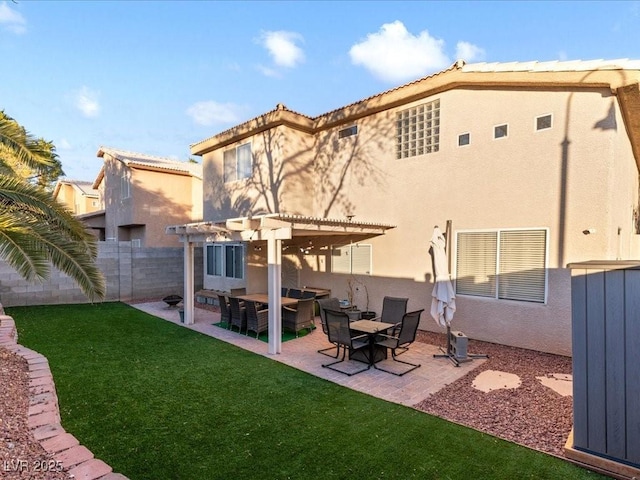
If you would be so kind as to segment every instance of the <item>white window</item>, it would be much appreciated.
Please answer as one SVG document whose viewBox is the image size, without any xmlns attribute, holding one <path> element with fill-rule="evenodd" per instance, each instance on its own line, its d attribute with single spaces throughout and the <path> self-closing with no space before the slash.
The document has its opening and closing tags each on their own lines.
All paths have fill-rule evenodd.
<svg viewBox="0 0 640 480">
<path fill-rule="evenodd" d="M 243 245 L 239 244 L 215 244 L 206 246 L 206 274 L 212 276 L 223 276 L 229 278 L 233 278 L 240 279 L 244 278 L 244 250 Z"/>
<path fill-rule="evenodd" d="M 547 275 L 546 270 L 548 229 L 524 229 L 522 230 L 497 230 L 458 232 L 457 237 L 456 272 L 456 293 L 460 294 L 543 303 L 546 303 L 546 293 Z"/>
<path fill-rule="evenodd" d="M 338 138 L 340 139 L 351 136 L 356 135 L 357 135 L 358 131 L 358 129 L 357 125 L 355 125 L 338 131 Z"/>
<path fill-rule="evenodd" d="M 130 198 L 131 194 L 131 186 L 130 177 L 126 172 L 122 174 L 121 181 L 121 198 L 124 199 Z"/>
<path fill-rule="evenodd" d="M 543 115 L 535 118 L 535 127 L 536 131 L 544 130 L 552 128 L 552 115 L 550 114 L 546 114 L 548 115 Z"/>
<path fill-rule="evenodd" d="M 440 123 L 440 101 L 436 100 L 425 104 L 398 112 L 396 116 L 396 159 L 412 157 L 439 151 Z"/>
<path fill-rule="evenodd" d="M 508 127 L 507 123 L 502 125 L 498 125 L 494 127 L 494 139 L 497 139 L 504 138 L 508 137 Z"/>
<path fill-rule="evenodd" d="M 251 143 L 247 143 L 223 152 L 224 183 L 226 183 L 251 177 L 252 169 L 252 158 Z"/>
<path fill-rule="evenodd" d="M 372 246 L 369 244 L 351 244 L 349 245 L 332 247 L 331 251 L 332 265 L 332 272 L 337 273 L 371 275 L 372 271 Z"/>
</svg>

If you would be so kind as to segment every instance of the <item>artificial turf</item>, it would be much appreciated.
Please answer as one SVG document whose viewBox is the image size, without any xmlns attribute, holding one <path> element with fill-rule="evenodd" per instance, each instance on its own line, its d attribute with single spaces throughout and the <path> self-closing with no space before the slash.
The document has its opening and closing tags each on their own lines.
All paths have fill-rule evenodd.
<svg viewBox="0 0 640 480">
<path fill-rule="evenodd" d="M 57 388 L 63 426 L 98 457 L 131 479 L 349 479 L 586 479 L 604 478 L 560 459 L 528 449 L 418 411 L 359 393 L 147 314 L 121 303 L 7 308 L 17 323 L 20 343 L 47 356 Z"/>
</svg>

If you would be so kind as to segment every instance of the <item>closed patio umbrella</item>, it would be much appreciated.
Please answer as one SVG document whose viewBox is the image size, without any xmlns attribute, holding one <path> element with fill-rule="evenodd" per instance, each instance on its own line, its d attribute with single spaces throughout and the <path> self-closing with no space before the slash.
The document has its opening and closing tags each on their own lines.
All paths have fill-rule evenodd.
<svg viewBox="0 0 640 480">
<path fill-rule="evenodd" d="M 440 228 L 436 226 L 430 242 L 433 254 L 435 274 L 435 279 L 432 294 L 431 315 L 439 325 L 448 329 L 456 311 L 455 294 L 450 278 L 446 248 L 446 241 Z"/>
<path fill-rule="evenodd" d="M 486 354 L 481 354 L 458 356 L 454 353 L 452 346 L 451 323 L 456 309 L 455 296 L 455 292 L 450 278 L 448 258 L 446 248 L 447 243 L 445 237 L 439 228 L 436 225 L 431 239 L 431 243 L 434 265 L 434 269 L 435 279 L 432 294 L 431 315 L 439 325 L 446 328 L 447 341 L 446 352 L 444 355 L 434 355 L 434 357 L 442 357 L 450 359 L 456 367 L 462 362 L 470 361 L 474 358 L 488 358 Z M 447 221 L 447 239 L 451 230 L 450 221 Z M 462 335 L 459 331 L 457 335 Z"/>
</svg>

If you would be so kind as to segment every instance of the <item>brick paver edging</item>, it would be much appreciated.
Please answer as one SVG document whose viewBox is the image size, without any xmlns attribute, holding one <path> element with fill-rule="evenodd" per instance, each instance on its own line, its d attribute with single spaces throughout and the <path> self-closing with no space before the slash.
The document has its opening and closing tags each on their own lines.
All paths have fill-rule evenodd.
<svg viewBox="0 0 640 480">
<path fill-rule="evenodd" d="M 42 355 L 19 344 L 17 332 L 13 318 L 4 314 L 4 311 L 0 303 L 0 346 L 5 348 L 21 356 L 27 361 L 29 369 L 29 398 L 28 425 L 34 438 L 38 441 L 47 452 L 53 455 L 53 460 L 60 461 L 64 469 L 76 480 L 129 480 L 124 475 L 113 472 L 111 467 L 101 460 L 95 458 L 91 451 L 81 445 L 75 437 L 65 431 L 61 424 L 58 402 L 55 386 L 47 358 Z"/>
</svg>

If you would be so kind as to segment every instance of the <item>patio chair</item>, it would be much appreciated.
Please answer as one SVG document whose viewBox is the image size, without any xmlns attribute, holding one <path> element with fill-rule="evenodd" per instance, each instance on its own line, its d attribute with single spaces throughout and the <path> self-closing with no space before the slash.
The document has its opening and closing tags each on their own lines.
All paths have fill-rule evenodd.
<svg viewBox="0 0 640 480">
<path fill-rule="evenodd" d="M 311 331 L 313 327 L 313 321 L 310 319 L 313 312 L 314 304 L 314 299 L 300 299 L 297 304 L 297 308 L 294 309 L 287 306 L 282 307 L 283 328 L 296 332 L 295 333 L 298 338 L 298 332 L 306 328 Z"/>
<path fill-rule="evenodd" d="M 231 326 L 231 315 L 229 302 L 227 296 L 218 294 L 218 298 L 221 316 L 221 321 L 226 323 L 228 330 Z"/>
<path fill-rule="evenodd" d="M 345 312 L 329 309 L 325 309 L 326 322 L 328 338 L 330 342 L 335 344 L 338 349 L 343 346 L 343 353 L 341 359 L 328 364 L 323 364 L 322 367 L 330 369 L 346 375 L 351 376 L 365 371 L 369 369 L 371 365 L 368 361 L 366 367 L 360 369 L 352 372 L 346 372 L 334 366 L 345 361 L 347 351 L 354 352 L 360 350 L 367 351 L 369 347 L 368 336 L 366 334 L 354 336 L 350 328 L 350 322 L 349 317 Z"/>
<path fill-rule="evenodd" d="M 281 297 L 287 297 L 288 295 L 289 289 L 286 287 L 282 287 L 281 290 Z"/>
<path fill-rule="evenodd" d="M 394 336 L 397 332 L 397 328 L 402 320 L 407 308 L 408 298 L 393 297 L 385 296 L 383 300 L 383 304 L 381 317 L 374 319 L 377 321 L 394 324 L 396 327 L 393 328 L 391 332 Z"/>
<path fill-rule="evenodd" d="M 326 315 L 325 310 L 329 309 L 336 311 L 340 311 L 340 302 L 338 298 L 333 297 L 331 298 L 327 298 L 317 299 L 318 308 L 321 322 L 322 330 L 325 335 L 328 335 L 328 332 L 326 322 Z M 318 350 L 319 353 L 337 358 L 340 352 L 340 348 L 338 344 L 333 341 L 334 346 Z M 335 355 L 327 353 L 325 353 L 333 350 L 335 350 Z"/>
<path fill-rule="evenodd" d="M 311 299 L 315 300 L 316 296 L 316 293 L 311 291 L 301 291 L 301 295 L 300 298 L 303 299 Z M 315 304 L 313 304 L 314 306 L 311 310 L 310 314 L 310 318 L 313 326 L 314 325 L 315 327 Z"/>
<path fill-rule="evenodd" d="M 268 309 L 258 309 L 256 302 L 245 300 L 246 314 L 246 334 L 248 335 L 249 331 L 256 332 L 256 338 L 258 338 L 260 333 L 268 330 Z"/>
<path fill-rule="evenodd" d="M 401 373 L 397 373 L 383 368 L 379 366 L 376 366 L 377 369 L 399 376 L 403 375 L 420 367 L 420 364 L 415 364 L 397 359 L 398 355 L 407 351 L 410 344 L 415 341 L 417 330 L 423 309 L 404 314 L 398 334 L 394 335 L 379 334 L 376 339 L 376 345 L 380 345 L 391 349 L 392 355 L 392 360 L 412 367 Z M 399 354 L 397 351 L 402 350 Z"/>
<path fill-rule="evenodd" d="M 288 292 L 288 297 L 290 298 L 299 299 L 303 298 L 302 295 L 303 292 L 299 289 L 290 288 Z"/>
<path fill-rule="evenodd" d="M 229 297 L 230 306 L 231 314 L 231 328 L 236 327 L 238 328 L 240 333 L 244 329 L 246 329 L 247 320 L 246 313 L 246 308 L 243 304 L 242 306 L 239 298 L 235 297 Z"/>
</svg>

